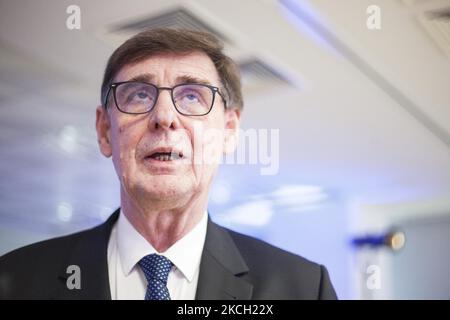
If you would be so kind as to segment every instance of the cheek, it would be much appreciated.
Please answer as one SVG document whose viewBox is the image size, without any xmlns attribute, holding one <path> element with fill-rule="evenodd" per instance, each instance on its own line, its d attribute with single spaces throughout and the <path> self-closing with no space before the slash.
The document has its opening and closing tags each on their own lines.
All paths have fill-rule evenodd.
<svg viewBox="0 0 450 320">
<path fill-rule="evenodd" d="M 219 130 L 211 130 L 205 134 L 203 138 L 203 153 L 206 165 L 218 165 L 223 151 L 223 132 Z"/>
<path fill-rule="evenodd" d="M 113 158 L 114 165 L 118 173 L 124 178 L 131 172 L 135 171 L 135 151 L 137 143 L 137 136 L 132 134 L 132 132 L 123 125 L 118 125 L 113 131 L 113 139 L 114 143 L 112 144 Z"/>
<path fill-rule="evenodd" d="M 194 164 L 199 165 L 218 165 L 220 161 L 223 150 L 224 132 L 223 128 L 220 128 L 218 125 L 214 126 L 210 124 L 201 123 L 195 126 L 194 125 L 192 137 L 194 153 L 195 157 L 194 160 Z"/>
</svg>

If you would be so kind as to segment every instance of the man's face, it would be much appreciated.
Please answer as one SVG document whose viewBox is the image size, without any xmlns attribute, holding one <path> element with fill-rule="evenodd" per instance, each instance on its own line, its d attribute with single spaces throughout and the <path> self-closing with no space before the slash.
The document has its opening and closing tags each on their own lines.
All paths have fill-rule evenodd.
<svg viewBox="0 0 450 320">
<path fill-rule="evenodd" d="M 171 99 L 169 90 L 161 90 L 155 106 L 149 113 L 133 115 L 120 112 L 116 107 L 111 92 L 107 112 L 101 105 L 97 109 L 97 133 L 101 151 L 107 157 L 112 156 L 113 163 L 121 183 L 122 193 L 137 201 L 167 202 L 168 206 L 192 199 L 196 194 L 207 194 L 211 182 L 217 168 L 218 162 L 223 152 L 232 152 L 239 123 L 239 111 L 233 108 L 225 110 L 223 101 L 217 93 L 211 113 L 204 116 L 185 116 L 177 112 Z M 214 65 L 209 57 L 200 51 L 183 55 L 173 55 L 163 54 L 151 57 L 141 62 L 124 66 L 115 78 L 114 82 L 128 81 L 134 78 L 143 78 L 159 87 L 170 87 L 194 79 L 221 88 L 221 83 Z M 157 154 L 170 152 L 176 156 L 167 161 L 167 157 L 162 157 Z"/>
</svg>

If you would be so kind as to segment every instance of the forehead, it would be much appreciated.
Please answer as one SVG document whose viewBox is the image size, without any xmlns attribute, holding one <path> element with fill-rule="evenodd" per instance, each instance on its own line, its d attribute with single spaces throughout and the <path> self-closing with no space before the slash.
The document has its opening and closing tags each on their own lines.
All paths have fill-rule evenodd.
<svg viewBox="0 0 450 320">
<path fill-rule="evenodd" d="M 151 76 L 153 82 L 158 85 L 175 85 L 178 79 L 192 78 L 201 80 L 214 85 L 220 85 L 219 77 L 216 69 L 212 61 L 207 54 L 200 52 L 192 52 L 185 54 L 172 54 L 168 53 L 155 55 L 136 63 L 125 65 L 114 78 L 116 82 L 127 81 L 140 75 L 144 75 Z"/>
</svg>

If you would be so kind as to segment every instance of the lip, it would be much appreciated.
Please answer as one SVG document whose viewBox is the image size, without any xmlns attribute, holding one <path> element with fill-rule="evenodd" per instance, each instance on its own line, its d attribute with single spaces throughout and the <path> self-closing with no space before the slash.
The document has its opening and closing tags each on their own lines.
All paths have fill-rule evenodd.
<svg viewBox="0 0 450 320">
<path fill-rule="evenodd" d="M 181 155 L 181 159 L 179 160 L 183 160 L 185 157 L 185 153 L 181 150 L 171 147 L 159 147 L 155 148 L 146 153 L 146 154 L 144 157 L 145 160 L 149 159 L 152 160 L 159 161 L 151 158 L 152 155 L 156 153 L 174 153 L 178 155 Z M 171 161 L 167 161 L 167 162 L 174 161 L 176 160 L 169 160 Z"/>
<path fill-rule="evenodd" d="M 178 148 L 165 146 L 160 147 L 156 147 L 152 149 L 148 152 L 147 151 L 145 155 L 142 159 L 144 164 L 149 167 L 152 171 L 157 170 L 157 172 L 163 170 L 163 172 L 172 172 L 178 165 L 185 164 L 189 162 L 189 157 L 187 153 Z M 162 161 L 153 158 L 150 156 L 156 153 L 175 153 L 179 155 L 182 154 L 182 157 L 178 159 L 174 159 L 166 161 Z"/>
</svg>

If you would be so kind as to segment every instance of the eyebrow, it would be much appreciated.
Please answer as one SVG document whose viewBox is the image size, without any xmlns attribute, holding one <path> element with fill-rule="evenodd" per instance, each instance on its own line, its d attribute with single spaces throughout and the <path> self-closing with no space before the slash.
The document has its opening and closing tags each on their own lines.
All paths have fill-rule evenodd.
<svg viewBox="0 0 450 320">
<path fill-rule="evenodd" d="M 177 84 L 182 83 L 187 83 L 191 84 L 194 83 L 198 84 L 211 85 L 211 82 L 207 80 L 195 77 L 194 76 L 184 75 L 185 76 L 180 76 L 176 78 L 176 82 Z"/>
<path fill-rule="evenodd" d="M 191 84 L 195 83 L 197 84 L 212 85 L 210 81 L 196 77 L 188 75 L 182 75 L 184 76 L 179 76 L 175 79 L 175 83 L 177 84 L 186 83 Z M 149 73 L 145 73 L 134 76 L 128 80 L 126 81 L 140 82 L 144 82 L 153 83 L 156 77 L 153 74 Z"/>
<path fill-rule="evenodd" d="M 141 82 L 152 82 L 155 78 L 156 77 L 152 74 L 148 73 L 143 73 L 145 74 L 140 74 L 132 77 L 126 81 Z"/>
</svg>

